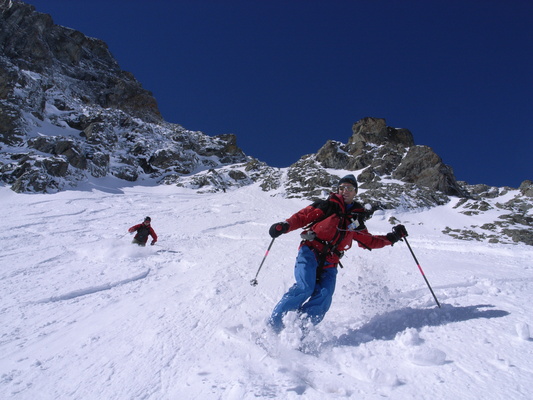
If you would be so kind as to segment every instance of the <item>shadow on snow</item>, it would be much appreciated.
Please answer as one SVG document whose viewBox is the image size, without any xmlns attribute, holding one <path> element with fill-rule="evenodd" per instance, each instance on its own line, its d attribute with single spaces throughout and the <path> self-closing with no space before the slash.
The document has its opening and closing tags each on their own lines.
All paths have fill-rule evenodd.
<svg viewBox="0 0 533 400">
<path fill-rule="evenodd" d="M 351 329 L 346 333 L 326 344 L 332 346 L 356 346 L 376 339 L 383 340 L 393 340 L 397 334 L 408 328 L 420 329 L 426 326 L 439 326 L 451 323 L 483 318 L 487 319 L 503 317 L 509 315 L 509 312 L 500 310 L 490 309 L 494 305 L 479 305 L 463 307 L 456 307 L 444 304 L 441 309 L 420 309 L 406 308 L 389 312 L 376 316 L 358 329 Z"/>
</svg>

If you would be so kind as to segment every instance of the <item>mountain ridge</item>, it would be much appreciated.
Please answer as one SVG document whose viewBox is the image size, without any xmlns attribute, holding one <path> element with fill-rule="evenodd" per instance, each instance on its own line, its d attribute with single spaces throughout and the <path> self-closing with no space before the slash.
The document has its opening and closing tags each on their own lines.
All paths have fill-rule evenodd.
<svg viewBox="0 0 533 400">
<path fill-rule="evenodd" d="M 519 227 L 506 236 L 520 242 L 533 243 L 529 213 L 533 188 L 531 181 L 524 181 L 518 191 L 508 187 L 498 188 L 457 181 L 451 168 L 428 146 L 416 145 L 409 129 L 388 127 L 384 118 L 365 117 L 352 125 L 352 134 L 345 143 L 329 140 L 314 154 L 304 155 L 288 168 L 274 168 L 254 157 L 248 156 L 238 146 L 235 134 L 212 136 L 163 121 L 154 98 L 129 72 L 122 71 L 104 42 L 72 29 L 55 25 L 51 16 L 36 12 L 34 7 L 17 0 L 5 0 L 0 3 L 0 96 L 0 181 L 16 192 L 50 193 L 77 188 L 83 182 L 110 176 L 120 179 L 126 183 L 151 184 L 169 184 L 196 189 L 199 193 L 224 191 L 255 184 L 274 195 L 314 199 L 324 197 L 344 173 L 355 173 L 360 185 L 360 198 L 380 209 L 433 207 L 445 204 L 455 198 L 461 212 L 485 212 L 492 207 L 501 207 L 510 211 L 508 221 L 495 221 L 484 239 L 497 240 L 496 236 L 512 225 Z M 514 190 L 517 198 L 501 203 L 496 200 Z M 457 235 L 468 236 L 464 228 Z"/>
</svg>

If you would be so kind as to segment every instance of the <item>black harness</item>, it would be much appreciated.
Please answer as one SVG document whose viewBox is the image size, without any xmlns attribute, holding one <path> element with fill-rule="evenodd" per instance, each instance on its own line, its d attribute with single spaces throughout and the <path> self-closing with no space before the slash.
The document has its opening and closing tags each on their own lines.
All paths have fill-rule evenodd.
<svg viewBox="0 0 533 400">
<path fill-rule="evenodd" d="M 344 229 L 347 218 L 352 223 L 358 222 L 356 228 L 351 230 L 361 230 L 366 228 L 364 221 L 370 217 L 371 213 L 365 210 L 361 204 L 355 203 L 348 213 L 339 211 L 340 205 L 329 200 L 320 202 L 320 203 L 316 202 L 312 205 L 323 210 L 325 214 L 324 217 L 307 225 L 304 229 L 312 232 L 313 226 L 334 214 L 339 215 L 339 222 L 337 226 L 337 230 L 332 240 L 325 241 L 314 236 L 313 239 L 308 238 L 302 241 L 303 244 L 306 241 L 315 241 L 323 245 L 323 249 L 319 252 L 315 250 L 318 262 L 317 273 L 317 279 L 324 268 L 327 256 L 330 254 L 334 254 L 341 258 L 345 254 L 336 248 L 343 240 L 350 229 Z M 371 250 L 370 247 L 356 239 L 353 239 L 366 249 Z M 339 260 L 339 266 L 343 267 Z"/>
<path fill-rule="evenodd" d="M 150 227 L 143 224 L 142 226 L 137 229 L 137 232 L 136 239 L 141 242 L 146 242 L 150 233 Z"/>
</svg>

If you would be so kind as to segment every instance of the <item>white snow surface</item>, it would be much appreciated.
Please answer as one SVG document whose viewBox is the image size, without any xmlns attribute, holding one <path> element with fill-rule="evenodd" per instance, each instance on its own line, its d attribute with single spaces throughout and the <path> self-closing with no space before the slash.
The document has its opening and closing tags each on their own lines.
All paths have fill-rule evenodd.
<svg viewBox="0 0 533 400">
<path fill-rule="evenodd" d="M 533 292 L 533 247 L 457 240 L 443 234 L 442 228 L 468 225 L 468 217 L 448 206 L 403 213 L 388 211 L 367 221 L 370 232 L 381 235 L 392 230 L 388 218 L 394 216 L 407 226 L 411 246 L 442 307 L 438 308 L 405 242 L 372 251 L 354 247 L 343 257 L 332 307 L 323 322 L 317 326 L 303 340 L 294 313 L 286 315 L 287 329 L 278 336 L 268 330 L 265 323 L 274 305 L 293 283 L 293 266 L 299 242 L 298 231 L 276 238 L 259 273 L 257 286 L 250 285 L 270 243 L 268 228 L 311 202 L 273 197 L 254 186 L 216 194 L 198 194 L 191 190 L 171 186 L 118 188 L 102 186 L 52 194 L 17 194 L 1 186 L 2 221 L 0 263 L 0 398 L 5 399 L 308 399 L 533 399 L 533 342 L 531 335 Z M 155 246 L 140 247 L 132 244 L 127 228 L 141 222 L 148 214 L 160 239 Z"/>
</svg>

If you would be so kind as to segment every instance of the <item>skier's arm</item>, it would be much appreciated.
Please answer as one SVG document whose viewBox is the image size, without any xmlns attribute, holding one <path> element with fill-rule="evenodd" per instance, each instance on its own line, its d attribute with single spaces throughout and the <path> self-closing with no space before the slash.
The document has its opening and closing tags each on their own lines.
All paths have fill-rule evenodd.
<svg viewBox="0 0 533 400">
<path fill-rule="evenodd" d="M 271 226 L 269 232 L 271 237 L 275 238 L 283 234 L 303 227 L 311 223 L 324 217 L 325 213 L 324 208 L 328 203 L 324 201 L 317 201 L 294 214 L 285 221 L 276 223 Z"/>
<path fill-rule="evenodd" d="M 373 235 L 369 233 L 367 229 L 362 230 L 355 233 L 353 238 L 357 241 L 359 246 L 364 248 L 371 249 L 376 249 L 384 247 L 388 245 L 392 245 L 403 238 L 403 237 L 408 236 L 407 231 L 403 225 L 398 225 L 393 228 L 392 233 L 388 233 L 387 235 Z"/>
<path fill-rule="evenodd" d="M 142 224 L 139 224 L 135 225 L 129 228 L 128 231 L 130 233 L 132 233 L 138 230 L 138 229 L 141 225 Z"/>
<path fill-rule="evenodd" d="M 392 242 L 387 239 L 387 236 L 383 235 L 373 235 L 369 233 L 367 229 L 363 229 L 363 230 L 355 232 L 353 239 L 357 242 L 359 247 L 370 249 L 377 249 L 385 247 L 385 246 L 392 245 Z"/>
<path fill-rule="evenodd" d="M 150 229 L 150 235 L 152 236 L 153 240 L 152 239 L 152 244 L 155 244 L 156 243 L 158 238 L 155 232 L 151 226 Z"/>
<path fill-rule="evenodd" d="M 321 218 L 325 215 L 323 210 L 314 206 L 315 205 L 310 205 L 299 211 L 286 220 L 289 225 L 289 232 L 303 227 Z"/>
</svg>

